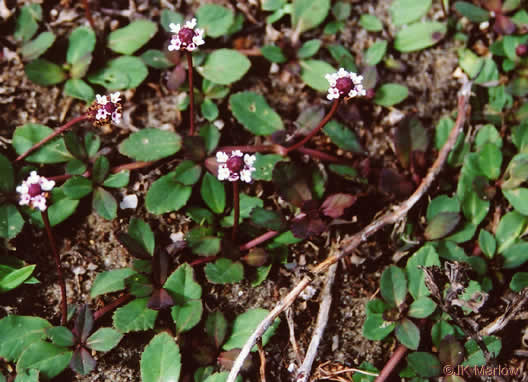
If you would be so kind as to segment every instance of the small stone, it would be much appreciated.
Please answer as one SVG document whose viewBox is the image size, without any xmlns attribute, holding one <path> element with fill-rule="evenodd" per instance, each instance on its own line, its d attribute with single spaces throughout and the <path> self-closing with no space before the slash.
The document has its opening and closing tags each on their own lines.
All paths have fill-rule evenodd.
<svg viewBox="0 0 528 382">
<path fill-rule="evenodd" d="M 170 238 L 173 243 L 174 243 L 185 240 L 184 239 L 184 235 L 183 232 L 178 232 L 174 233 L 171 233 Z"/>
<path fill-rule="evenodd" d="M 120 208 L 123 209 L 136 209 L 138 205 L 138 197 L 134 194 L 130 195 L 126 195 L 120 204 Z"/>
</svg>

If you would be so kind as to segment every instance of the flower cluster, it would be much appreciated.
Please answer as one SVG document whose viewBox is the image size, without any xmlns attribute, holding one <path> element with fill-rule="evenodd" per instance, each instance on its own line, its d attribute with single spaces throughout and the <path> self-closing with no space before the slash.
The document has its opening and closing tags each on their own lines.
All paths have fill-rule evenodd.
<svg viewBox="0 0 528 382">
<path fill-rule="evenodd" d="M 218 179 L 222 180 L 236 181 L 240 179 L 248 184 L 252 181 L 252 172 L 256 170 L 253 166 L 256 159 L 256 155 L 243 154 L 239 149 L 228 154 L 223 152 L 216 152 L 216 159 L 219 164 L 218 171 Z"/>
<path fill-rule="evenodd" d="M 337 99 L 341 96 L 349 97 L 351 98 L 361 96 L 365 96 L 366 92 L 362 84 L 363 77 L 353 72 L 347 72 L 344 68 L 340 68 L 338 73 L 328 74 L 324 77 L 329 81 L 330 85 L 327 96 L 328 100 Z"/>
<path fill-rule="evenodd" d="M 18 186 L 16 190 L 20 195 L 19 205 L 28 205 L 32 208 L 36 208 L 41 211 L 45 211 L 47 207 L 46 203 L 46 199 L 56 183 L 38 175 L 36 171 L 32 171 L 29 177 Z"/>
<path fill-rule="evenodd" d="M 121 120 L 122 112 L 122 106 L 119 92 L 115 92 L 110 94 L 110 100 L 108 100 L 107 96 L 96 95 L 96 101 L 89 107 L 88 112 L 91 118 L 97 126 L 102 126 L 110 124 L 111 121 L 115 124 L 119 124 Z"/>
<path fill-rule="evenodd" d="M 174 34 L 168 47 L 168 51 L 179 50 L 186 50 L 191 52 L 197 49 L 199 45 L 204 44 L 203 35 L 205 30 L 197 28 L 195 30 L 196 24 L 196 20 L 194 17 L 191 21 L 187 21 L 183 27 L 179 24 L 170 23 L 169 27 Z"/>
</svg>

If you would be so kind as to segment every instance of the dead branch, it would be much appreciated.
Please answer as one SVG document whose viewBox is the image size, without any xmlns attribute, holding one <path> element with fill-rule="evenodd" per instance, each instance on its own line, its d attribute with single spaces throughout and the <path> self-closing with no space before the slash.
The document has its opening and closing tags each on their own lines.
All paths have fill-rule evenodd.
<svg viewBox="0 0 528 382">
<path fill-rule="evenodd" d="M 286 317 L 288 325 L 289 331 L 290 342 L 292 346 L 298 365 L 302 364 L 302 358 L 299 351 L 298 345 L 296 340 L 294 328 L 293 311 L 290 306 L 286 311 Z"/>
<path fill-rule="evenodd" d="M 317 277 L 325 273 L 330 266 L 351 253 L 363 242 L 386 225 L 393 224 L 406 215 L 409 211 L 427 191 L 442 168 L 448 156 L 455 144 L 459 134 L 465 122 L 471 90 L 472 82 L 466 81 L 462 86 L 458 94 L 458 115 L 454 126 L 450 133 L 446 142 L 440 151 L 437 158 L 420 184 L 413 194 L 401 204 L 390 209 L 355 235 L 345 239 L 341 244 L 342 249 L 333 250 L 329 257 L 314 268 L 311 273 L 304 277 L 276 306 L 258 326 L 246 342 L 235 361 L 226 382 L 234 382 L 241 368 L 251 349 L 256 343 L 257 339 L 261 337 L 278 315 L 290 306 L 301 292 Z"/>
<path fill-rule="evenodd" d="M 306 382 L 309 378 L 319 345 L 325 331 L 328 320 L 330 308 L 332 301 L 332 289 L 338 264 L 334 263 L 329 268 L 327 274 L 327 280 L 322 292 L 320 309 L 318 315 L 316 324 L 311 341 L 304 360 L 301 366 L 298 370 L 296 380 L 298 382 Z"/>
</svg>

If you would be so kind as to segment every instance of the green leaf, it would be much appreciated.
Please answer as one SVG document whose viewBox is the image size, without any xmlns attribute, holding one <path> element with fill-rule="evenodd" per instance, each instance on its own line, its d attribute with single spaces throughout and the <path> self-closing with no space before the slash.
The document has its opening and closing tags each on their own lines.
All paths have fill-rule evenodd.
<svg viewBox="0 0 528 382">
<path fill-rule="evenodd" d="M 226 337 L 227 329 L 227 322 L 224 316 L 220 311 L 209 313 L 205 322 L 205 330 L 208 336 L 212 338 L 214 341 L 216 348 L 220 348 L 224 341 Z"/>
<path fill-rule="evenodd" d="M 234 115 L 238 122 L 242 124 L 249 131 L 256 135 L 270 135 L 275 132 L 284 129 L 283 123 L 280 117 L 268 104 L 263 96 L 254 92 L 246 91 L 231 95 L 229 99 L 229 104 Z"/>
<path fill-rule="evenodd" d="M 279 47 L 275 45 L 265 45 L 260 48 L 262 54 L 268 61 L 278 63 L 283 63 L 287 61 L 286 57 L 283 53 L 280 47 Z"/>
<path fill-rule="evenodd" d="M 487 231 L 483 229 L 481 229 L 479 234 L 478 243 L 479 241 L 479 246 L 482 251 L 489 259 L 493 258 L 494 255 L 497 247 L 495 239 L 493 235 Z"/>
<path fill-rule="evenodd" d="M 223 346 L 223 350 L 229 350 L 237 348 L 242 348 L 243 346 L 259 324 L 269 313 L 268 310 L 257 308 L 247 310 L 246 312 L 236 317 L 233 323 L 231 335 Z M 279 317 L 274 321 L 262 336 L 262 345 L 265 346 L 273 335 L 280 323 Z M 256 351 L 256 346 L 254 346 L 251 351 Z"/>
<path fill-rule="evenodd" d="M 392 21 L 395 26 L 399 26 L 410 23 L 414 21 L 418 20 L 426 14 L 432 4 L 432 0 L 424 0 L 420 1 L 410 0 L 394 0 L 389 9 Z"/>
<path fill-rule="evenodd" d="M 203 66 L 198 67 L 197 70 L 203 77 L 217 84 L 223 85 L 227 85 L 237 81 L 243 77 L 249 69 L 251 65 L 251 63 L 246 56 L 234 50 L 226 49 L 218 49 L 209 54 Z"/>
<path fill-rule="evenodd" d="M 285 158 L 280 155 L 276 154 L 269 154 L 265 155 L 260 153 L 256 153 L 256 159 L 254 165 L 256 169 L 254 173 L 253 171 L 252 178 L 255 180 L 272 181 L 272 173 L 275 166 L 278 162 L 285 160 Z"/>
<path fill-rule="evenodd" d="M 322 42 L 321 40 L 317 39 L 313 39 L 305 42 L 300 48 L 297 53 L 297 57 L 301 59 L 306 59 L 311 57 L 317 53 L 321 46 Z"/>
<path fill-rule="evenodd" d="M 145 382 L 165 382 L 178 381 L 180 376 L 181 368 L 181 356 L 179 347 L 173 338 L 165 332 L 156 335 L 145 348 L 142 354 L 140 364 L 141 376 L 141 380 Z"/>
<path fill-rule="evenodd" d="M 353 72 L 359 72 L 356 66 L 354 57 L 346 48 L 339 44 L 328 45 L 327 48 L 331 55 L 341 68 L 342 67 L 348 71 Z"/>
<path fill-rule="evenodd" d="M 360 144 L 356 135 L 353 131 L 346 127 L 342 124 L 335 120 L 331 120 L 331 121 L 327 123 L 323 129 L 323 131 L 331 140 L 335 144 L 340 148 L 349 151 L 356 153 L 363 153 L 364 151 Z"/>
<path fill-rule="evenodd" d="M 153 49 L 149 49 L 143 53 L 140 57 L 145 64 L 156 69 L 167 69 L 175 65 L 166 57 L 165 53 L 159 50 Z"/>
<path fill-rule="evenodd" d="M 396 324 L 395 333 L 396 337 L 401 344 L 412 350 L 417 350 L 420 340 L 420 332 L 418 328 L 410 319 L 404 318 Z"/>
<path fill-rule="evenodd" d="M 251 213 L 251 219 L 252 223 L 259 227 L 264 228 L 269 230 L 280 231 L 283 229 L 285 224 L 282 216 L 278 212 L 270 210 L 265 209 L 261 207 L 255 207 Z"/>
<path fill-rule="evenodd" d="M 38 317 L 26 316 L 8 315 L 0 320 L 0 337 L 3 341 L 0 341 L 0 356 L 11 362 L 18 360 L 24 350 L 34 343 L 43 340 L 46 336 L 45 330 L 53 326 L 47 321 Z"/>
<path fill-rule="evenodd" d="M 329 167 L 330 170 L 346 179 L 351 180 L 357 180 L 358 176 L 358 174 L 357 170 L 352 167 L 344 165 L 332 164 L 330 164 Z"/>
<path fill-rule="evenodd" d="M 424 297 L 420 297 L 411 303 L 408 314 L 409 317 L 418 318 L 425 318 L 431 315 L 435 311 L 436 307 L 436 303 L 428 297 L 422 296 Z"/>
<path fill-rule="evenodd" d="M 457 197 L 453 197 L 451 198 L 446 195 L 439 195 L 430 202 L 428 206 L 426 215 L 427 221 L 431 221 L 435 216 L 442 212 L 460 212 L 460 203 Z"/>
<path fill-rule="evenodd" d="M 130 176 L 130 171 L 121 171 L 119 172 L 111 175 L 107 177 L 103 183 L 104 188 L 105 187 L 114 188 L 120 188 L 125 187 L 128 185 Z"/>
<path fill-rule="evenodd" d="M 260 285 L 267 278 L 272 267 L 272 264 L 268 264 L 270 265 L 261 266 L 257 268 L 256 269 L 256 275 L 254 279 L 252 279 L 251 284 L 252 287 L 256 287 Z"/>
<path fill-rule="evenodd" d="M 146 200 L 146 206 L 148 211 L 155 214 L 160 215 L 167 212 L 176 211 L 185 206 L 192 192 L 192 187 L 183 185 L 176 180 L 175 172 L 172 172 L 156 180 L 151 186 L 147 193 Z"/>
<path fill-rule="evenodd" d="M 240 208 L 239 212 L 240 216 L 239 217 L 240 221 L 246 218 L 250 218 L 251 213 L 255 207 L 263 207 L 263 203 L 262 199 L 256 197 L 252 197 L 247 195 L 243 193 L 240 193 L 239 198 L 239 202 Z M 221 222 L 221 227 L 229 227 L 233 226 L 234 222 L 234 210 L 231 210 L 230 215 L 224 217 Z"/>
<path fill-rule="evenodd" d="M 502 157 L 502 153 L 499 147 L 492 143 L 485 143 L 481 148 L 478 153 L 478 161 L 481 169 L 483 173 L 487 178 L 491 180 L 495 180 L 499 177 L 501 173 Z"/>
<path fill-rule="evenodd" d="M 80 79 L 68 79 L 65 84 L 64 90 L 64 94 L 84 101 L 90 104 L 95 98 L 95 93 L 92 87 L 90 86 L 84 81 Z"/>
<path fill-rule="evenodd" d="M 16 152 L 20 155 L 24 153 L 34 145 L 53 133 L 52 129 L 46 126 L 38 124 L 28 123 L 24 125 L 17 127 L 13 135 L 12 144 Z M 68 161 L 73 158 L 66 148 L 63 138 L 57 137 L 47 143 L 24 159 L 29 162 L 44 163 L 59 163 Z"/>
<path fill-rule="evenodd" d="M 489 143 L 494 143 L 497 147 L 501 148 L 503 144 L 500 134 L 494 125 L 490 124 L 486 124 L 479 129 L 475 137 L 475 141 L 474 141 L 476 149 L 480 149 L 484 144 Z M 513 141 L 513 134 L 512 139 Z"/>
<path fill-rule="evenodd" d="M 24 370 L 18 373 L 17 374 L 15 378 L 14 382 L 39 382 L 39 370 L 35 369 L 27 369 L 29 370 Z M 3 382 L 7 382 L 4 380 L 2 380 L 2 376 L 0 373 L 0 381 Z"/>
<path fill-rule="evenodd" d="M 482 366 L 486 365 L 486 359 L 480 347 L 474 339 L 469 339 L 464 345 L 466 352 L 466 361 L 462 363 L 463 366 L 467 365 L 474 366 Z M 484 336 L 483 339 L 487 349 L 490 353 L 492 357 L 497 357 L 499 354 L 502 346 L 501 341 L 498 337 L 492 336 Z"/>
<path fill-rule="evenodd" d="M 434 45 L 444 37 L 447 31 L 447 25 L 443 23 L 428 21 L 430 22 L 419 22 L 411 25 L 397 33 L 394 43 L 394 48 L 401 52 L 408 52 L 421 50 Z"/>
<path fill-rule="evenodd" d="M 67 348 L 62 347 L 46 342 L 39 341 L 32 344 L 22 353 L 17 363 L 17 371 L 21 371 L 27 369 L 37 369 L 40 371 L 40 375 L 46 379 L 52 379 L 63 371 L 68 365 L 72 357 L 73 352 Z"/>
<path fill-rule="evenodd" d="M 181 137 L 176 133 L 153 128 L 144 128 L 132 134 L 119 145 L 119 152 L 124 155 L 139 161 L 152 161 L 164 158 L 174 154 L 180 150 L 181 146 Z"/>
<path fill-rule="evenodd" d="M 406 99 L 408 96 L 408 88 L 402 85 L 393 83 L 387 83 L 378 88 L 375 95 L 374 100 L 375 103 L 382 106 L 389 107 L 399 103 Z"/>
<path fill-rule="evenodd" d="M 213 263 L 209 263 L 205 266 L 204 271 L 207 279 L 210 283 L 217 284 L 221 284 L 234 283 L 242 281 L 244 274 L 244 270 L 242 265 L 239 261 L 235 262 L 225 258 L 219 258 Z"/>
<path fill-rule="evenodd" d="M 203 306 L 201 300 L 193 300 L 186 302 L 183 306 L 178 305 L 171 307 L 171 316 L 174 322 L 177 334 L 182 333 L 188 331 L 194 327 L 200 322 L 203 311 Z"/>
<path fill-rule="evenodd" d="M 516 211 L 524 215 L 528 215 L 528 188 L 518 187 L 518 188 L 506 190 L 502 189 L 503 194 L 505 198 L 509 201 Z"/>
<path fill-rule="evenodd" d="M 214 38 L 226 35 L 229 29 L 234 22 L 234 13 L 232 10 L 217 4 L 205 4 L 200 6 L 196 12 L 196 16 L 198 20 L 198 26 L 204 29 L 206 35 Z"/>
<path fill-rule="evenodd" d="M 369 314 L 364 322 L 363 327 L 362 333 L 364 337 L 370 340 L 382 340 L 395 329 L 396 323 L 394 322 L 385 321 L 382 314 Z"/>
<path fill-rule="evenodd" d="M 451 212 L 441 212 L 432 219 L 428 224 L 424 233 L 426 240 L 435 240 L 439 239 L 448 235 L 453 231 L 460 221 L 460 214 Z"/>
<path fill-rule="evenodd" d="M 80 199 L 87 195 L 91 193 L 93 189 L 92 181 L 84 177 L 80 176 L 73 176 L 65 182 L 63 186 L 63 190 L 66 196 L 71 199 L 76 200 Z"/>
<path fill-rule="evenodd" d="M 219 112 L 218 108 L 216 105 L 211 99 L 206 98 L 201 105 L 201 112 L 204 118 L 209 121 L 213 121 L 218 118 Z"/>
<path fill-rule="evenodd" d="M 324 61 L 316 60 L 306 60 L 300 61 L 301 69 L 301 77 L 306 84 L 312 88 L 321 92 L 325 92 L 329 89 L 329 84 L 325 77 L 326 74 L 331 74 L 337 71 L 330 65 Z"/>
<path fill-rule="evenodd" d="M 230 373 L 226 371 L 224 372 L 218 372 L 211 375 L 206 378 L 203 382 L 226 382 L 229 374 Z M 238 382 L 242 382 L 242 378 L 239 374 L 235 381 Z"/>
<path fill-rule="evenodd" d="M 22 229 L 24 224 L 24 220 L 15 206 L 11 204 L 2 204 L 0 207 L 0 237 L 8 239 L 11 239 L 15 237 L 20 233 Z"/>
<path fill-rule="evenodd" d="M 30 80 L 35 83 L 39 85 L 44 86 L 54 85 L 59 83 L 63 81 L 67 78 L 66 74 L 63 69 L 59 66 L 45 59 L 37 59 L 32 61 L 25 65 L 24 69 L 25 73 Z"/>
<path fill-rule="evenodd" d="M 101 187 L 97 187 L 94 192 L 93 197 L 92 204 L 92 208 L 102 217 L 107 220 L 111 220 L 117 217 L 117 203 L 114 197 L 107 191 Z"/>
<path fill-rule="evenodd" d="M 489 12 L 483 9 L 468 2 L 464 1 L 458 1 L 453 5 L 457 11 L 468 19 L 472 22 L 479 23 L 489 20 L 490 16 Z"/>
<path fill-rule="evenodd" d="M 87 339 L 86 344 L 90 349 L 98 351 L 105 352 L 112 350 L 121 340 L 123 338 L 123 334 L 111 328 L 100 328 L 95 332 Z"/>
<path fill-rule="evenodd" d="M 508 269 L 516 268 L 528 261 L 528 242 L 519 242 L 521 243 L 514 244 L 505 250 L 502 254 L 504 261 L 503 268 Z"/>
<path fill-rule="evenodd" d="M 108 36 L 108 43 L 107 45 L 112 51 L 126 55 L 131 55 L 139 49 L 151 39 L 156 33 L 158 29 L 157 24 L 149 20 L 138 20 L 132 22 L 126 26 L 113 31 Z"/>
<path fill-rule="evenodd" d="M 31 265 L 16 269 L 10 267 L 4 266 L 0 264 L 0 293 L 4 293 L 10 290 L 14 289 L 26 281 L 31 275 L 35 269 L 36 265 Z"/>
<path fill-rule="evenodd" d="M 194 280 L 194 270 L 189 264 L 185 263 L 177 268 L 167 279 L 163 287 L 165 289 L 170 293 L 176 305 L 183 305 L 192 300 L 199 300 L 202 295 L 202 289 L 199 283 Z"/>
<path fill-rule="evenodd" d="M 96 42 L 96 37 L 94 31 L 90 27 L 84 26 L 79 26 L 70 34 L 68 47 L 66 56 L 66 60 L 68 63 L 73 65 L 91 55 L 94 50 Z"/>
<path fill-rule="evenodd" d="M 184 18 L 182 14 L 177 12 L 172 11 L 168 9 L 163 9 L 161 13 L 160 19 L 160 23 L 166 32 L 171 32 L 171 30 L 169 26 L 171 23 L 178 24 L 183 24 L 184 20 Z"/>
<path fill-rule="evenodd" d="M 109 91 L 113 91 L 123 89 L 130 89 L 135 88 L 141 84 L 148 74 L 148 69 L 140 58 L 131 56 L 122 56 L 107 62 L 104 68 L 88 76 L 88 80 L 93 83 L 103 86 Z"/>
<path fill-rule="evenodd" d="M 385 301 L 394 306 L 398 307 L 404 302 L 407 294 L 407 282 L 404 271 L 396 266 L 392 265 L 386 268 L 382 274 L 380 281 L 380 291 Z"/>
<path fill-rule="evenodd" d="M 320 0 L 316 1 L 306 0 L 293 0 L 292 25 L 296 34 L 300 34 L 321 24 L 327 16 L 330 9 L 330 0 Z"/>
<path fill-rule="evenodd" d="M 139 298 L 132 301 L 124 306 L 117 309 L 116 310 L 113 315 L 113 326 L 122 333 L 127 333 L 133 331 L 142 331 L 154 328 L 154 324 L 158 314 L 157 311 L 147 308 L 149 297 L 144 298 Z"/>
<path fill-rule="evenodd" d="M 220 137 L 220 133 L 217 127 L 212 124 L 207 124 L 202 126 L 201 126 L 198 132 L 199 136 L 203 137 L 205 141 L 205 147 L 208 154 L 211 154 L 216 148 L 218 144 Z"/>
<path fill-rule="evenodd" d="M 0 154 L 0 192 L 6 193 L 14 191 L 15 186 L 14 181 L 15 181 L 13 168 L 11 163 L 4 155 Z"/>
<path fill-rule="evenodd" d="M 378 64 L 383 58 L 387 50 L 388 42 L 384 40 L 375 43 L 369 47 L 365 53 L 365 57 L 364 57 L 366 64 L 370 66 L 374 66 Z"/>
<path fill-rule="evenodd" d="M 38 29 L 38 21 L 42 21 L 42 7 L 38 4 L 34 3 L 22 7 L 16 21 L 14 36 L 15 40 L 21 40 L 24 42 L 29 41 L 34 35 Z"/>
<path fill-rule="evenodd" d="M 24 59 L 28 61 L 34 60 L 46 52 L 53 44 L 55 40 L 55 35 L 51 32 L 42 32 L 33 40 L 23 46 L 21 50 L 21 53 Z"/>
<path fill-rule="evenodd" d="M 426 244 L 411 256 L 408 260 L 406 266 L 408 281 L 409 292 L 415 300 L 421 297 L 431 295 L 425 284 L 425 272 L 418 267 L 440 266 L 440 262 L 439 257 L 435 249 L 432 245 Z"/>
<path fill-rule="evenodd" d="M 441 374 L 441 366 L 440 362 L 437 357 L 430 353 L 424 352 L 413 352 L 407 356 L 407 360 L 409 365 L 416 373 L 422 377 L 426 378 L 430 378 L 438 376 Z M 453 368 L 456 365 L 452 365 Z"/>
<path fill-rule="evenodd" d="M 136 272 L 129 268 L 125 268 L 121 269 L 116 269 L 99 273 L 97 275 L 94 281 L 90 291 L 90 297 L 94 298 L 100 295 L 117 291 L 125 289 L 125 280 L 129 277 L 136 273 Z"/>
<path fill-rule="evenodd" d="M 98 156 L 93 165 L 92 172 L 92 179 L 94 183 L 99 184 L 103 183 L 110 170 L 110 163 L 106 157 L 102 155 Z"/>
<path fill-rule="evenodd" d="M 151 256 L 154 255 L 155 243 L 155 239 L 154 234 L 151 229 L 149 225 L 141 219 L 136 218 L 132 218 L 129 225 L 128 230 L 128 234 L 135 240 L 142 245 L 142 246 Z"/>
<path fill-rule="evenodd" d="M 226 197 L 224 185 L 219 181 L 214 176 L 207 172 L 204 176 L 202 180 L 200 191 L 202 198 L 207 205 L 214 213 L 219 214 L 223 213 L 226 205 Z"/>
<path fill-rule="evenodd" d="M 367 14 L 362 14 L 360 17 L 359 23 L 362 27 L 368 31 L 374 32 L 378 32 L 383 30 L 383 26 L 381 22 L 375 15 Z"/>
<path fill-rule="evenodd" d="M 455 333 L 455 329 L 448 322 L 443 320 L 438 320 L 433 326 L 431 330 L 431 335 L 433 343 L 437 348 L 440 346 L 440 342 L 441 342 L 443 338 L 450 334 L 452 335 Z"/>
<path fill-rule="evenodd" d="M 59 346 L 66 347 L 72 347 L 75 343 L 75 339 L 73 334 L 68 328 L 61 326 L 56 326 L 58 327 L 53 327 L 46 330 L 47 335 L 54 344 Z"/>
<path fill-rule="evenodd" d="M 80 201 L 69 199 L 65 194 L 62 187 L 55 187 L 52 191 L 51 205 L 47 208 L 50 224 L 52 227 L 62 222 L 74 213 Z M 41 212 L 36 209 L 30 211 L 30 215 L 32 223 L 37 224 L 40 228 L 44 228 Z"/>
<path fill-rule="evenodd" d="M 527 287 L 528 287 L 528 272 L 519 272 L 515 273 L 509 285 L 510 289 L 515 292 L 519 292 L 523 289 Z"/>
</svg>

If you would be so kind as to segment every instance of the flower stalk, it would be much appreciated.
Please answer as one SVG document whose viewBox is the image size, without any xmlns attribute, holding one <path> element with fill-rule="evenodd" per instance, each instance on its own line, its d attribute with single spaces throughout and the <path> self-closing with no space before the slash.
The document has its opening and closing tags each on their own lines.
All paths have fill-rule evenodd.
<svg viewBox="0 0 528 382">
<path fill-rule="evenodd" d="M 232 243 L 236 243 L 237 234 L 239 222 L 240 212 L 239 188 L 239 183 L 240 182 L 237 181 L 233 182 L 233 200 L 234 218 L 234 222 L 232 232 Z"/>
<path fill-rule="evenodd" d="M 189 135 L 190 136 L 194 135 L 194 100 L 193 77 L 192 54 L 190 51 L 186 51 L 187 60 L 188 66 L 188 73 L 189 89 L 190 113 L 189 118 L 190 122 Z"/>
</svg>

